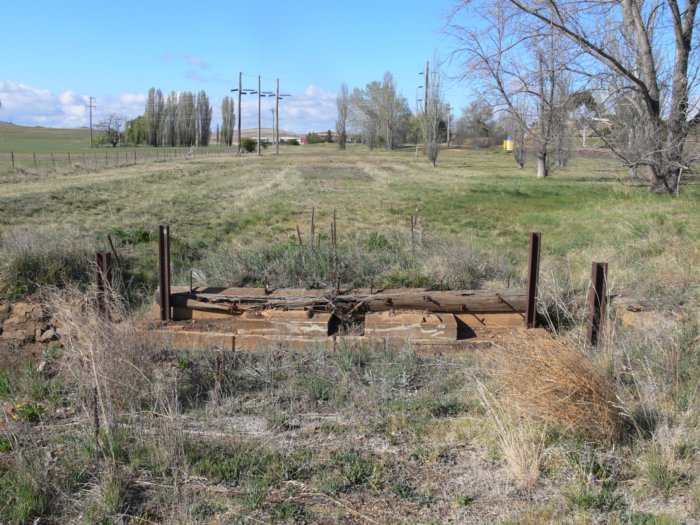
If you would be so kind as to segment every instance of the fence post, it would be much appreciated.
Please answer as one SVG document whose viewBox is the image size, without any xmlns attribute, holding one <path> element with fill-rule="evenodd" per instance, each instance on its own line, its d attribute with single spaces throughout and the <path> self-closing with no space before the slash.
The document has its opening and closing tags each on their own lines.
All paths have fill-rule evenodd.
<svg viewBox="0 0 700 525">
<path fill-rule="evenodd" d="M 158 238 L 159 240 L 159 284 L 160 314 L 161 320 L 166 321 L 171 319 L 170 298 L 170 244 L 169 225 L 160 225 Z"/>
<path fill-rule="evenodd" d="M 98 313 L 108 319 L 111 315 L 110 298 L 112 287 L 112 265 L 111 254 L 107 252 L 96 252 L 96 260 L 97 307 Z"/>
<path fill-rule="evenodd" d="M 15 165 L 14 152 L 11 152 L 12 166 L 13 170 L 15 167 Z"/>
<path fill-rule="evenodd" d="M 528 270 L 527 293 L 527 300 L 525 318 L 525 324 L 526 328 L 536 328 L 537 302 L 539 267 L 541 244 L 541 232 L 532 232 L 530 236 L 530 244 Z"/>
<path fill-rule="evenodd" d="M 588 300 L 589 306 L 587 339 L 590 346 L 596 346 L 600 339 L 606 313 L 607 293 L 607 275 L 608 263 L 604 262 L 593 262 L 592 267 L 591 282 Z"/>
<path fill-rule="evenodd" d="M 33 152 L 33 157 L 35 168 L 36 169 L 38 169 L 37 164 L 36 154 L 37 153 Z"/>
<path fill-rule="evenodd" d="M 70 152 L 68 152 L 68 157 L 69 167 L 73 168 L 72 167 L 72 165 Z"/>
<path fill-rule="evenodd" d="M 52 152 L 50 154 L 53 168 L 55 171 L 55 162 L 54 157 Z"/>
</svg>

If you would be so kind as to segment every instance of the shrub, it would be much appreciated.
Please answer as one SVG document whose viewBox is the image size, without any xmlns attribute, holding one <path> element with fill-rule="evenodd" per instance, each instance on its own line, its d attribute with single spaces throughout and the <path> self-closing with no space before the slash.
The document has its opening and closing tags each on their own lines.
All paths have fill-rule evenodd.
<svg viewBox="0 0 700 525">
<path fill-rule="evenodd" d="M 245 138 L 242 138 L 241 144 L 244 150 L 249 153 L 256 151 L 257 141 L 252 139 L 248 137 L 243 137 Z"/>
</svg>

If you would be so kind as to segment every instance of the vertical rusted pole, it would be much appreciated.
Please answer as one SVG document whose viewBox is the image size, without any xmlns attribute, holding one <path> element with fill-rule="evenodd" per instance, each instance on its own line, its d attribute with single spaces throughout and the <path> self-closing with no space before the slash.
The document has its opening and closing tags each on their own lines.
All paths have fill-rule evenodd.
<svg viewBox="0 0 700 525">
<path fill-rule="evenodd" d="M 592 347 L 598 344 L 603 326 L 606 313 L 607 279 L 607 275 L 608 263 L 602 262 L 593 262 L 592 266 L 591 281 L 588 300 L 589 306 L 587 340 Z"/>
<path fill-rule="evenodd" d="M 11 152 L 12 166 L 13 170 L 15 167 L 15 165 L 14 152 Z"/>
<path fill-rule="evenodd" d="M 159 228 L 159 283 L 160 315 L 162 321 L 171 320 L 170 297 L 170 244 L 169 225 L 161 225 Z"/>
<path fill-rule="evenodd" d="M 98 312 L 105 318 L 109 318 L 111 313 L 110 302 L 110 296 L 112 288 L 112 267 L 111 254 L 107 252 L 97 252 L 95 261 L 96 265 L 97 303 Z"/>
<path fill-rule="evenodd" d="M 528 270 L 527 293 L 527 300 L 525 316 L 525 324 L 526 328 L 532 328 L 536 327 L 537 302 L 538 281 L 541 244 L 541 232 L 532 232 L 530 236 L 530 244 Z"/>
</svg>

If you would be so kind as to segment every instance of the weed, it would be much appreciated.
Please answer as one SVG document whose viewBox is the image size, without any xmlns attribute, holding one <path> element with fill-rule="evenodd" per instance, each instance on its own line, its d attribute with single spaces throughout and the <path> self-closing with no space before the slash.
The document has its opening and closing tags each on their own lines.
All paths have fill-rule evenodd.
<svg viewBox="0 0 700 525">
<path fill-rule="evenodd" d="M 263 479 L 256 479 L 248 484 L 244 492 L 244 500 L 246 504 L 250 509 L 255 510 L 261 508 L 267 497 L 269 490 L 269 482 Z"/>
<path fill-rule="evenodd" d="M 458 495 L 454 496 L 453 500 L 458 506 L 462 507 L 466 507 L 470 505 L 474 502 L 474 498 L 472 496 L 461 494 L 462 495 Z"/>
<path fill-rule="evenodd" d="M 226 509 L 224 507 L 215 503 L 211 501 L 205 500 L 199 500 L 195 505 L 191 512 L 193 517 L 199 520 L 207 522 L 210 518 L 214 517 L 218 513 L 222 512 Z"/>
<path fill-rule="evenodd" d="M 351 487 L 368 483 L 376 473 L 375 466 L 371 460 L 363 459 L 359 453 L 355 451 L 342 452 L 334 453 L 332 458 L 335 464 L 339 468 L 346 480 L 349 487 Z"/>
<path fill-rule="evenodd" d="M 626 523 L 629 525 L 680 525 L 681 521 L 677 518 L 668 515 L 643 512 L 635 512 L 630 514 L 626 518 Z"/>
<path fill-rule="evenodd" d="M 281 522 L 292 521 L 297 522 L 305 516 L 306 512 L 304 507 L 295 503 L 287 501 L 283 501 L 276 504 L 270 509 L 271 516 L 275 522 Z"/>
<path fill-rule="evenodd" d="M 398 496 L 402 498 L 419 504 L 423 506 L 429 506 L 435 502 L 436 498 L 435 496 L 423 494 L 418 492 L 407 483 L 399 481 L 391 485 L 391 491 Z"/>
<path fill-rule="evenodd" d="M 37 422 L 46 416 L 46 410 L 43 405 L 36 403 L 29 402 L 27 403 L 17 403 L 13 406 L 14 410 L 13 419 L 31 422 Z"/>
<path fill-rule="evenodd" d="M 0 515 L 3 521 L 12 524 L 21 524 L 28 523 L 31 518 L 40 517 L 47 514 L 51 509 L 53 496 L 46 482 L 46 478 L 41 466 L 29 461 L 22 461 L 11 469 L 7 471 L 0 471 Z"/>
<path fill-rule="evenodd" d="M 641 457 L 641 471 L 649 487 L 653 492 L 657 492 L 668 498 L 674 487 L 680 483 L 682 479 L 682 474 L 673 466 L 672 459 L 668 452 L 658 445 L 654 445 Z"/>
</svg>

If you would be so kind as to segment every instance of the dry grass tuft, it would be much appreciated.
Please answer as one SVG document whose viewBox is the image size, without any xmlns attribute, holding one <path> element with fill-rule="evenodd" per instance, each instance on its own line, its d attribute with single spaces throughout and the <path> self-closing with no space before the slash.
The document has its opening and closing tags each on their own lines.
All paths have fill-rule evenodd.
<svg viewBox="0 0 700 525">
<path fill-rule="evenodd" d="M 73 287 L 48 294 L 47 306 L 58 328 L 65 346 L 65 369 L 84 397 L 85 405 L 93 408 L 96 400 L 100 410 L 100 420 L 110 422 L 116 412 L 125 409 L 138 410 L 153 405 L 155 369 L 154 355 L 157 351 L 154 345 L 139 334 L 134 324 L 124 312 L 117 298 L 113 296 L 110 320 L 104 318 L 97 312 L 93 296 L 84 294 Z"/>
<path fill-rule="evenodd" d="M 507 464 L 511 476 L 524 488 L 533 488 L 538 481 L 546 449 L 545 443 L 546 429 L 528 417 L 518 417 L 503 400 L 499 400 L 492 396 L 482 384 L 479 388 L 481 400 L 496 430 L 497 442 L 500 454 Z"/>
<path fill-rule="evenodd" d="M 594 367 L 587 355 L 570 345 L 554 339 L 547 335 L 527 337 L 517 348 L 494 348 L 490 354 L 493 378 L 505 402 L 521 413 L 561 427 L 566 431 L 591 439 L 608 443 L 618 441 L 624 436 L 624 422 L 614 387 L 604 375 Z"/>
</svg>

